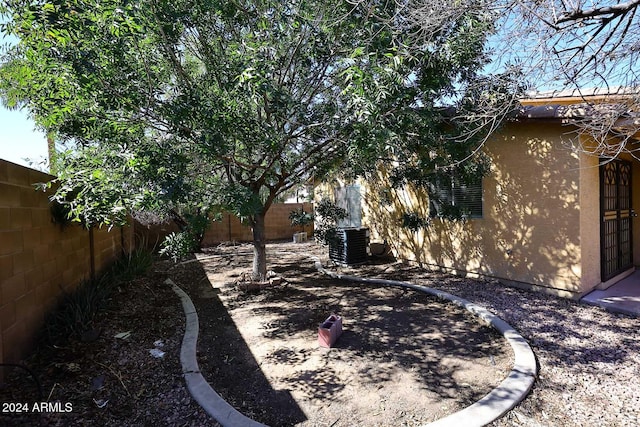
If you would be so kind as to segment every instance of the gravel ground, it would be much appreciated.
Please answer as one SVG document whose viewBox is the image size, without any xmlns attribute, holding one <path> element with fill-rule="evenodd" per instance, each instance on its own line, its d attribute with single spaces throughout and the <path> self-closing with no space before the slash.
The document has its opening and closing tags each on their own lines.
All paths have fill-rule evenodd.
<svg viewBox="0 0 640 427">
<path fill-rule="evenodd" d="M 639 426 L 640 419 L 640 319 L 606 312 L 602 309 L 543 294 L 505 287 L 497 283 L 454 277 L 395 263 L 348 269 L 350 274 L 408 281 L 444 290 L 486 307 L 516 328 L 530 343 L 539 362 L 539 376 L 530 395 L 517 407 L 492 425 L 501 426 Z M 184 385 L 179 362 L 179 345 L 182 339 L 184 318 L 179 301 L 168 287 L 162 285 L 170 267 L 169 263 L 156 264 L 155 273 L 119 290 L 113 298 L 113 307 L 99 315 L 96 323 L 103 331 L 96 342 L 74 342 L 62 347 L 47 347 L 25 361 L 41 381 L 46 401 L 73 403 L 73 412 L 46 414 L 0 414 L 0 425 L 216 425 L 190 397 Z M 31 377 L 20 370 L 14 370 L 0 390 L 0 402 L 39 402 Z M 148 352 L 160 338 L 163 342 L 164 359 L 154 359 Z M 132 331 L 132 336 L 124 341 L 114 336 L 124 331 Z"/>
<path fill-rule="evenodd" d="M 415 267 L 397 264 L 390 266 L 373 266 L 357 269 L 349 269 L 351 273 L 410 281 L 449 292 L 485 307 L 513 326 L 531 345 L 539 363 L 539 376 L 529 396 L 517 407 L 492 425 L 504 426 L 640 426 L 640 319 L 626 315 L 610 313 L 600 308 L 540 293 L 505 287 L 499 283 L 460 278 L 422 270 Z"/>
</svg>

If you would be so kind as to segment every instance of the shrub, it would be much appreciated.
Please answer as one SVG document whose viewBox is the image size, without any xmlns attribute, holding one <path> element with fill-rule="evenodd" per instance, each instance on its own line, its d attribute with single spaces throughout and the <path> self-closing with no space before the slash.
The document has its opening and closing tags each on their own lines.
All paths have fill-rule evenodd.
<svg viewBox="0 0 640 427">
<path fill-rule="evenodd" d="M 67 340 L 71 337 L 81 338 L 88 331 L 92 330 L 96 314 L 107 305 L 114 289 L 126 282 L 145 274 L 153 263 L 153 255 L 148 250 L 138 249 L 114 263 L 106 272 L 96 279 L 83 282 L 70 292 L 64 292 L 56 309 L 48 315 L 45 324 L 45 331 L 48 342 L 53 343 Z"/>
<path fill-rule="evenodd" d="M 301 207 L 290 212 L 289 217 L 292 226 L 297 226 L 301 227 L 302 231 L 304 231 L 304 227 L 314 221 L 313 214 L 305 211 Z"/>
<path fill-rule="evenodd" d="M 149 250 L 140 248 L 133 251 L 120 258 L 113 266 L 110 270 L 111 274 L 114 275 L 111 280 L 117 283 L 128 281 L 145 274 L 151 267 L 154 261 L 153 253 Z"/>
<path fill-rule="evenodd" d="M 206 231 L 212 221 L 209 215 L 209 211 L 200 211 L 194 214 L 190 212 L 178 217 L 181 219 L 178 224 L 180 228 L 180 232 L 173 232 L 166 236 L 161 245 L 160 254 L 168 257 L 177 262 L 188 257 L 192 253 L 200 249 Z M 220 220 L 220 215 L 215 215 L 212 220 Z"/>
<path fill-rule="evenodd" d="M 316 218 L 315 225 L 314 236 L 317 241 L 323 244 L 328 245 L 335 241 L 337 234 L 337 223 L 341 220 L 347 218 L 348 215 L 346 210 L 336 205 L 334 202 L 327 198 L 323 198 L 317 203 L 315 211 Z"/>
<path fill-rule="evenodd" d="M 192 232 L 188 231 L 183 231 L 179 232 L 173 232 L 166 237 L 162 243 L 159 253 L 170 258 L 175 262 L 177 262 L 188 257 L 192 252 L 198 248 L 197 242 Z"/>
</svg>

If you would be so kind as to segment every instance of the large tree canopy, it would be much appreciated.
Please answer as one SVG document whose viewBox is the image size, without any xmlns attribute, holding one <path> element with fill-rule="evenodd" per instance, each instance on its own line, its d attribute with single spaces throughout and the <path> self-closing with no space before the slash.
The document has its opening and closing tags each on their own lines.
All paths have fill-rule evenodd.
<svg viewBox="0 0 640 427">
<path fill-rule="evenodd" d="M 477 78 L 476 72 L 485 64 L 484 44 L 493 27 L 491 17 L 480 8 L 471 8 L 430 28 L 428 38 L 406 14 L 406 9 L 390 1 L 244 0 L 162 0 L 50 1 L 3 0 L 1 11 L 8 19 L 2 30 L 19 38 L 19 43 L 6 51 L 0 74 L 2 97 L 9 106 L 26 106 L 41 126 L 76 145 L 60 172 L 58 197 L 70 203 L 74 213 L 96 223 L 122 221 L 126 212 L 152 210 L 173 211 L 182 207 L 204 211 L 216 205 L 249 219 L 254 231 L 254 277 L 263 277 L 266 272 L 264 216 L 276 197 L 296 184 L 340 170 L 354 175 L 365 173 L 383 159 L 401 159 L 409 170 L 429 174 L 473 156 L 475 130 L 447 123 L 441 107 L 457 102 L 462 109 L 484 102 L 503 102 L 507 97 L 490 97 L 470 81 L 481 81 L 484 88 L 494 83 Z"/>
<path fill-rule="evenodd" d="M 604 88 L 615 91 L 618 86 L 637 87 L 640 83 L 638 50 L 640 46 L 640 14 L 637 13 L 640 1 L 636 0 L 623 1 L 617 0 L 602 1 L 586 0 L 565 1 L 561 0 L 505 0 L 501 5 L 502 46 L 496 46 L 497 52 L 526 67 L 528 76 L 536 85 L 558 90 L 567 89 Z M 518 50 L 517 45 L 529 47 Z M 512 40 L 519 40 L 515 47 Z"/>
<path fill-rule="evenodd" d="M 613 156 L 626 152 L 638 157 L 637 142 L 640 126 L 638 111 L 640 96 L 640 0 L 482 0 L 444 0 L 440 2 L 429 0 L 412 0 L 404 3 L 409 18 L 426 36 L 443 21 L 449 21 L 472 9 L 480 9 L 493 15 L 496 23 L 496 31 L 488 41 L 492 62 L 489 68 L 493 71 L 501 70 L 507 76 L 516 71 L 531 90 L 529 95 L 546 98 L 570 96 L 583 99 L 583 105 L 572 116 L 581 133 L 589 134 L 598 144 L 580 148 L 596 155 Z M 591 95 L 611 95 L 607 105 L 598 105 L 603 99 Z"/>
<path fill-rule="evenodd" d="M 582 98 L 583 104 L 574 121 L 581 133 L 588 134 L 596 144 L 583 145 L 576 139 L 576 148 L 594 155 L 612 158 L 626 152 L 639 159 L 637 144 L 640 133 L 640 25 L 639 0 L 575 0 L 571 1 L 555 0 L 505 0 L 500 32 L 503 36 L 496 43 L 496 53 L 503 55 L 503 62 L 509 61 L 518 66 L 531 82 L 532 86 L 542 91 L 532 93 L 537 97 L 570 96 Z M 530 49 L 519 49 L 513 47 L 512 40 L 520 40 L 519 44 Z M 594 95 L 611 95 L 605 104 Z"/>
<path fill-rule="evenodd" d="M 495 0 L 444 0 L 440 2 L 429 0 L 413 0 L 401 3 L 407 10 L 408 19 L 428 38 L 432 30 L 444 21 L 454 20 L 471 10 L 482 10 L 494 17 L 496 24 L 496 31 L 490 39 L 491 54 L 493 59 L 492 69 L 500 65 L 520 68 L 525 78 L 536 88 L 560 90 L 598 87 L 616 90 L 617 85 L 635 88 L 640 84 L 639 52 L 640 46 L 640 0 Z"/>
</svg>

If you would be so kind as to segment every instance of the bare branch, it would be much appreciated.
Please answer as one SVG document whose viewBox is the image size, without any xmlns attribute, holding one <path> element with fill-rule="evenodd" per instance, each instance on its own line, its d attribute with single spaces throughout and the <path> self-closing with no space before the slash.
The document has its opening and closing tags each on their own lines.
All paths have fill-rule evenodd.
<svg viewBox="0 0 640 427">
<path fill-rule="evenodd" d="M 576 9 L 567 11 L 562 14 L 555 21 L 556 24 L 560 24 L 570 22 L 575 22 L 589 18 L 597 18 L 605 16 L 609 19 L 621 15 L 634 11 L 640 4 L 640 0 L 633 0 L 625 3 L 601 7 L 596 7 L 591 9 L 585 10 Z"/>
</svg>

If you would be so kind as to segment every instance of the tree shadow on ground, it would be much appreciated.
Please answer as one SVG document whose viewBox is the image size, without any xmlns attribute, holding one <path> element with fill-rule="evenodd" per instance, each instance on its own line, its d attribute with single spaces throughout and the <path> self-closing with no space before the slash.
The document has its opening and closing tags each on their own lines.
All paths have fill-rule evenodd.
<svg viewBox="0 0 640 427">
<path fill-rule="evenodd" d="M 293 425 L 305 421 L 306 417 L 288 390 L 275 390 L 261 370 L 259 363 L 255 359 L 216 292 L 211 292 L 204 269 L 197 263 L 191 263 L 188 268 L 176 268 L 171 275 L 172 279 L 189 294 L 197 310 L 200 326 L 197 350 L 197 360 L 202 374 L 215 390 L 219 394 L 231 405 L 248 417 L 269 425 Z"/>
<path fill-rule="evenodd" d="M 491 385 L 475 383 L 473 371 L 495 369 L 494 359 L 511 357 L 511 351 L 502 337 L 492 329 L 481 324 L 463 309 L 412 290 L 354 283 L 331 279 L 318 273 L 310 260 L 300 257 L 278 257 L 270 263 L 270 269 L 285 278 L 286 285 L 251 293 L 240 293 L 229 289 L 230 283 L 223 284 L 221 292 L 235 295 L 222 302 L 216 298 L 205 302 L 210 307 L 200 316 L 217 319 L 203 339 L 211 345 L 230 347 L 228 353 L 233 360 L 211 360 L 201 351 L 203 371 L 208 370 L 211 374 L 204 376 L 223 394 L 234 395 L 230 399 L 248 412 L 259 414 L 258 420 L 269 423 L 267 412 L 283 412 L 286 402 L 296 407 L 296 402 L 282 398 L 281 392 L 271 389 L 258 400 L 249 397 L 249 391 L 261 390 L 268 382 L 240 333 L 233 325 L 229 310 L 251 307 L 249 315 L 265 320 L 259 326 L 263 340 L 281 344 L 264 358 L 268 362 L 301 366 L 314 355 L 307 349 L 294 349 L 286 346 L 287 341 L 297 337 L 310 343 L 316 340 L 318 325 L 334 312 L 343 316 L 344 332 L 332 349 L 326 351 L 325 357 L 332 360 L 314 369 L 300 369 L 282 381 L 288 389 L 311 400 L 319 400 L 340 393 L 345 387 L 334 369 L 338 364 L 348 365 L 357 364 L 357 379 L 365 386 L 381 386 L 395 380 L 404 372 L 417 377 L 423 389 L 439 399 L 455 401 L 461 407 L 479 400 L 507 375 L 496 374 L 496 381 Z M 236 379 L 223 380 L 227 363 L 241 363 L 247 366 L 242 381 Z M 213 260 L 203 261 L 204 270 L 213 271 L 227 266 L 228 257 L 220 257 L 220 264 Z M 237 254 L 234 262 L 250 264 L 250 254 Z M 194 287 L 190 295 L 198 292 Z"/>
<path fill-rule="evenodd" d="M 579 413 L 596 414 L 602 410 L 637 417 L 632 393 L 605 396 L 591 408 L 578 407 L 579 403 L 593 394 L 594 383 L 603 390 L 621 374 L 623 378 L 635 376 L 640 362 L 640 338 L 635 332 L 640 326 L 640 319 L 627 315 L 608 312 L 600 308 L 538 292 L 508 287 L 496 281 L 473 280 L 425 270 L 412 265 L 399 264 L 383 267 L 364 266 L 350 273 L 358 275 L 408 281 L 446 291 L 483 306 L 495 313 L 515 328 L 531 345 L 539 364 L 539 376 L 530 394 L 518 407 L 519 413 L 538 419 L 545 413 L 561 414 L 557 420 L 557 425 L 572 425 L 576 422 L 571 417 L 572 411 Z"/>
<path fill-rule="evenodd" d="M 282 321 L 265 324 L 264 338 L 283 339 L 312 331 L 331 313 L 338 313 L 343 316 L 343 327 L 345 331 L 332 350 L 332 358 L 346 360 L 357 357 L 373 360 L 377 366 L 359 372 L 360 380 L 371 385 L 391 380 L 399 369 L 409 369 L 420 377 L 423 387 L 443 398 L 459 399 L 465 403 L 479 399 L 491 389 L 473 390 L 461 384 L 455 377 L 462 365 L 455 359 L 476 365 L 479 370 L 484 366 L 490 366 L 493 359 L 507 351 L 501 337 L 491 329 L 481 325 L 460 309 L 411 290 L 386 289 L 376 286 L 329 280 L 316 280 L 313 290 L 304 292 L 297 288 L 294 293 L 287 290 L 272 292 L 271 297 L 280 303 L 270 305 L 268 300 L 259 310 L 277 316 Z M 314 287 L 322 282 L 323 290 Z"/>
<path fill-rule="evenodd" d="M 534 348 L 547 349 L 556 349 L 568 352 L 575 352 L 576 357 L 569 360 L 562 358 L 556 362 L 566 365 L 587 364 L 594 362 L 615 363 L 622 362 L 630 355 L 637 354 L 640 350 L 640 340 L 630 337 L 614 340 L 608 332 L 624 328 L 627 322 L 638 323 L 638 319 L 622 314 L 609 313 L 599 308 L 585 305 L 573 300 L 551 296 L 538 292 L 504 286 L 496 281 L 473 280 L 451 276 L 405 264 L 398 264 L 384 267 L 367 265 L 353 270 L 351 274 L 388 279 L 409 281 L 414 283 L 447 291 L 489 308 L 521 332 Z M 611 321 L 616 318 L 625 319 L 619 322 Z"/>
</svg>

